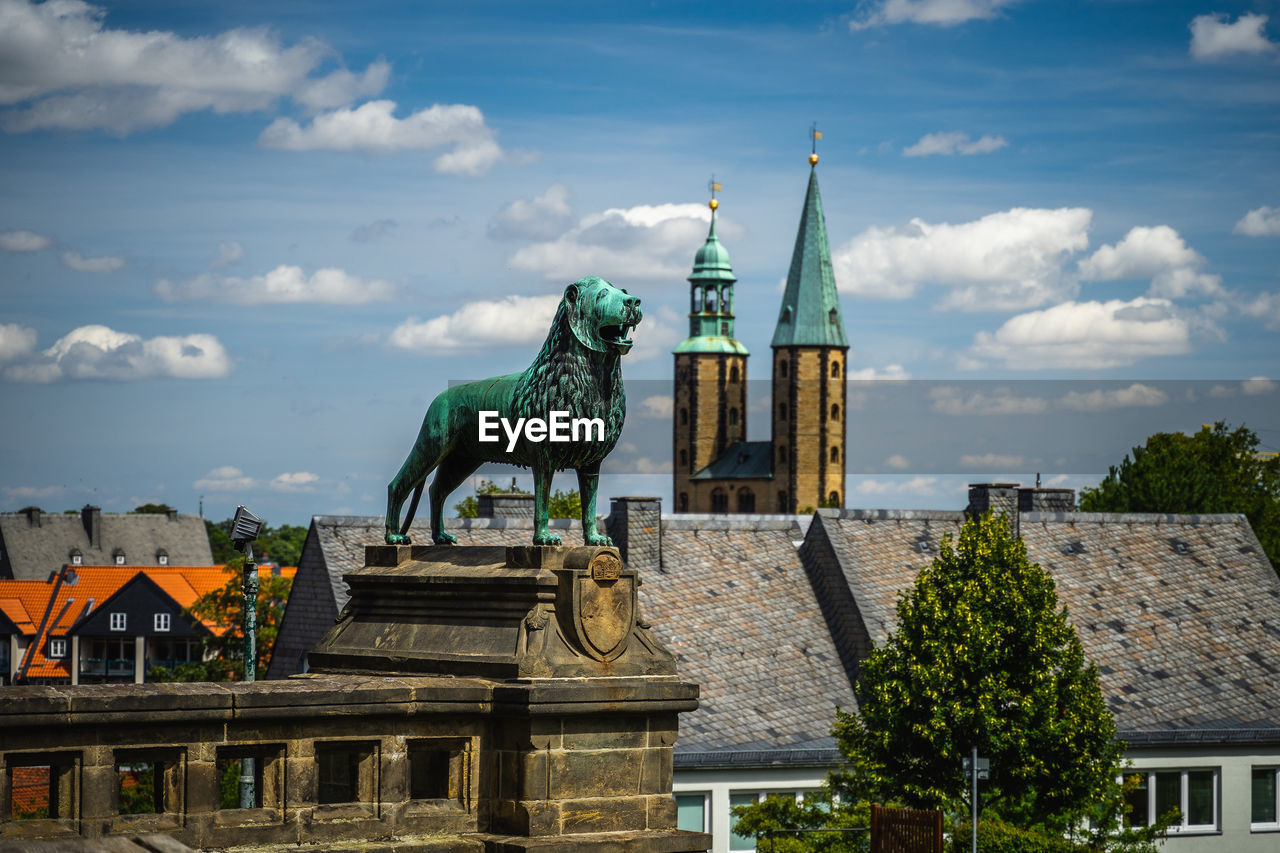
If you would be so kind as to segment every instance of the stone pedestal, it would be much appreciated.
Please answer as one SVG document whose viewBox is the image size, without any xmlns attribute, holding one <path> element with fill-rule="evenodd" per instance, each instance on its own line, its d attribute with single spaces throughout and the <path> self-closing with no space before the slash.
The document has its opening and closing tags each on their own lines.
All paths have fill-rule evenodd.
<svg viewBox="0 0 1280 853">
<path fill-rule="evenodd" d="M 476 783 L 479 829 L 490 851 L 550 850 L 699 851 L 710 847 L 708 834 L 676 831 L 676 809 L 672 794 L 672 755 L 679 712 L 696 710 L 698 687 L 677 679 L 674 659 L 652 636 L 637 607 L 638 574 L 623 564 L 617 549 L 598 547 L 368 546 L 365 567 L 345 576 L 352 597 L 332 630 L 309 654 L 312 673 L 447 677 L 489 683 L 492 699 L 480 714 L 484 720 Z"/>
</svg>

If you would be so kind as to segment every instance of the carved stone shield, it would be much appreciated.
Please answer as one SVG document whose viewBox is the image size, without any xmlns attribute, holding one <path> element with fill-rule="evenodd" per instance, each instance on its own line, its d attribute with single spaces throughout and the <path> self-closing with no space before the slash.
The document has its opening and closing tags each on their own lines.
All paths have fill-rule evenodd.
<svg viewBox="0 0 1280 853">
<path fill-rule="evenodd" d="M 621 563 L 613 555 L 601 554 L 593 561 L 589 572 L 576 578 L 575 613 L 578 631 L 589 655 L 601 660 L 610 660 L 622 654 L 635 623 L 636 613 L 636 591 L 634 575 L 620 575 Z"/>
</svg>

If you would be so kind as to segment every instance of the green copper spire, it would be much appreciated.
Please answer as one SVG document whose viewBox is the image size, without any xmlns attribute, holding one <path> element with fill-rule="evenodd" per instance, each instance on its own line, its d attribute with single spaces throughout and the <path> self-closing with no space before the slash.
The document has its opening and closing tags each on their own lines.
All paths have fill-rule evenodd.
<svg viewBox="0 0 1280 853">
<path fill-rule="evenodd" d="M 732 270 L 728 251 L 720 242 L 716 233 L 716 215 L 718 200 L 713 197 L 709 203 L 711 210 L 711 224 L 705 243 L 696 253 L 692 272 L 688 279 L 691 285 L 690 336 L 676 348 L 675 353 L 693 353 L 748 354 L 747 348 L 734 339 L 733 286 L 736 280 Z M 720 187 L 712 181 L 713 192 Z"/>
<path fill-rule="evenodd" d="M 771 344 L 775 347 L 796 346 L 821 346 L 848 347 L 841 317 L 839 301 L 833 273 L 825 222 L 816 173 L 817 154 L 810 154 L 811 173 L 777 325 Z"/>
</svg>

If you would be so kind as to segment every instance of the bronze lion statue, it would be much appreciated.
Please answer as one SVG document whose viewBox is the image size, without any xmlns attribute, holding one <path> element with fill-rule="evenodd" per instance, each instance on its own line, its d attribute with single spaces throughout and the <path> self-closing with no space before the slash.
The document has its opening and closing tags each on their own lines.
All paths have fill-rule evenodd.
<svg viewBox="0 0 1280 853">
<path fill-rule="evenodd" d="M 447 497 L 485 462 L 505 462 L 533 469 L 535 488 L 534 545 L 559 545 L 562 539 L 548 531 L 548 502 L 553 473 L 570 468 L 577 470 L 585 545 L 611 545 L 611 540 L 594 529 L 600 462 L 612 451 L 622 430 L 626 407 L 619 359 L 633 347 L 628 333 L 641 321 L 640 299 L 592 275 L 567 286 L 543 346 L 528 369 L 522 372 L 449 387 L 432 401 L 409 456 L 387 488 L 386 543 L 409 544 L 408 532 L 428 475 L 435 470 L 429 493 L 431 535 L 435 544 L 453 544 L 457 538 L 444 531 L 443 510 Z M 586 429 L 581 440 L 562 440 L 537 439 L 535 429 L 511 431 L 509 424 L 551 419 L 555 413 L 595 423 L 574 424 L 572 435 L 577 437 L 579 424 Z M 402 524 L 401 507 L 412 492 L 413 497 Z M 494 415 L 505 424 L 498 428 Z"/>
</svg>

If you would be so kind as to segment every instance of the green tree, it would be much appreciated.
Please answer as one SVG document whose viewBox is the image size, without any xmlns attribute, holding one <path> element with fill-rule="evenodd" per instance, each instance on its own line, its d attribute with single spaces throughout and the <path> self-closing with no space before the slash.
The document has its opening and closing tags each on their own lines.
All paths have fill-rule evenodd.
<svg viewBox="0 0 1280 853">
<path fill-rule="evenodd" d="M 206 648 L 216 653 L 215 659 L 204 662 L 204 680 L 219 681 L 239 680 L 243 677 L 244 643 L 243 624 L 244 602 L 242 587 L 243 557 L 238 556 L 228 562 L 228 580 L 224 585 L 201 596 L 186 610 L 192 617 L 215 622 L 214 636 L 206 640 Z M 279 630 L 291 587 L 291 579 L 272 575 L 260 575 L 257 605 L 257 678 L 264 677 Z M 199 674 L 191 668 L 175 681 Z"/>
<path fill-rule="evenodd" d="M 131 512 L 135 514 L 165 514 L 175 510 L 166 504 L 147 503 L 133 509 Z"/>
<path fill-rule="evenodd" d="M 1244 426 L 1233 429 L 1221 421 L 1190 436 L 1180 433 L 1158 433 L 1149 437 L 1144 445 L 1133 448 L 1096 488 L 1082 490 L 1080 509 L 1091 512 L 1244 513 L 1273 566 L 1280 572 L 1280 455 L 1260 452 L 1258 435 Z"/>
<path fill-rule="evenodd" d="M 478 518 L 478 495 L 509 494 L 530 494 L 529 492 L 522 490 L 517 487 L 513 478 L 512 486 L 508 488 L 500 487 L 491 480 L 482 479 L 476 488 L 474 495 L 469 496 L 454 506 L 458 518 Z"/>
<path fill-rule="evenodd" d="M 254 544 L 255 555 L 260 558 L 266 555 L 273 561 L 282 566 L 297 566 L 309 528 L 284 524 L 275 528 L 264 524 Z M 227 519 L 216 523 L 204 520 L 214 564 L 229 564 L 240 556 L 230 536 L 233 520 Z"/>
<path fill-rule="evenodd" d="M 580 518 L 582 510 L 579 492 L 577 490 L 563 491 L 557 489 L 550 497 L 548 507 L 548 518 L 564 518 L 571 519 Z"/>
<path fill-rule="evenodd" d="M 967 520 L 954 547 L 948 536 L 934 561 L 899 598 L 896 630 L 865 659 L 859 686 L 860 714 L 839 712 L 833 732 L 850 765 L 837 781 L 842 798 L 892 800 L 923 808 L 962 808 L 967 794 L 960 763 L 974 745 L 992 763 L 991 781 L 982 787 L 983 804 L 1017 827 L 1043 827 L 1058 833 L 1075 824 L 1113 793 L 1124 748 L 1101 694 L 1096 667 L 1086 661 L 1082 645 L 1059 604 L 1051 577 L 1027 558 L 1022 540 L 1010 536 L 1007 519 L 989 515 Z"/>
</svg>

